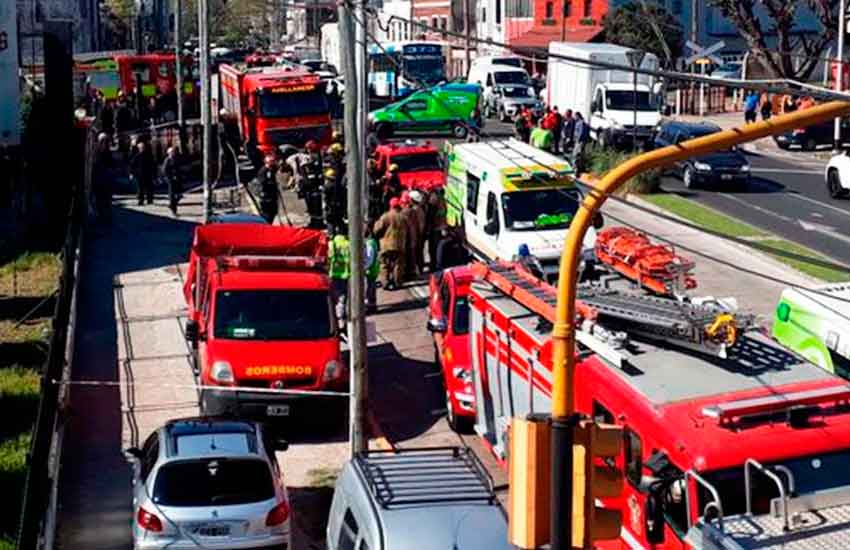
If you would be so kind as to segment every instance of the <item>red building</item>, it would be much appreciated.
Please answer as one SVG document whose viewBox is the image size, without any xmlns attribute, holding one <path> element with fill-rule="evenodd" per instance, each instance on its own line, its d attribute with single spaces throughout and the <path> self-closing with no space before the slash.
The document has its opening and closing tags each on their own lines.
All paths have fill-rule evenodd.
<svg viewBox="0 0 850 550">
<path fill-rule="evenodd" d="M 601 33 L 602 29 L 601 25 L 602 19 L 609 9 L 609 0 L 533 0 L 532 18 L 524 20 L 520 19 L 513 23 L 509 21 L 505 38 L 509 45 L 519 50 L 528 49 L 530 54 L 532 50 L 548 49 L 549 43 L 553 41 L 582 42 L 594 41 Z M 513 29 L 522 29 L 522 32 L 511 32 Z"/>
</svg>

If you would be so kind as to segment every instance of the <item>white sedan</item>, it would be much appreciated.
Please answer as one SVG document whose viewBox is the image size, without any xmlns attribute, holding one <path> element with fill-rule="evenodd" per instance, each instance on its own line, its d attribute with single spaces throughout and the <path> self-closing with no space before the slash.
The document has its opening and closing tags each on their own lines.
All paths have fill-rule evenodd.
<svg viewBox="0 0 850 550">
<path fill-rule="evenodd" d="M 832 157 L 828 163 L 825 172 L 825 178 L 828 192 L 832 198 L 841 198 L 850 194 L 850 151 L 845 151 Z"/>
</svg>

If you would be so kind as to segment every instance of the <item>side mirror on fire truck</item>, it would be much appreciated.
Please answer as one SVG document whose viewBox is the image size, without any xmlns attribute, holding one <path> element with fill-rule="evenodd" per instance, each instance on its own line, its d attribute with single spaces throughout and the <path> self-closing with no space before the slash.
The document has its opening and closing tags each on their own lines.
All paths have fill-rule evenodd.
<svg viewBox="0 0 850 550">
<path fill-rule="evenodd" d="M 197 321 L 191 320 L 187 320 L 185 327 L 185 339 L 190 342 L 198 342 L 200 333 L 199 328 Z"/>
<path fill-rule="evenodd" d="M 623 492 L 624 480 L 623 471 L 613 466 L 613 461 L 621 455 L 623 447 L 623 429 L 619 426 L 595 423 L 588 420 L 582 420 L 576 427 L 574 433 L 573 458 L 574 475 L 573 480 L 573 547 L 589 550 L 595 547 L 595 541 L 619 539 L 622 522 L 621 512 L 597 506 L 598 499 L 618 497 Z"/>
<path fill-rule="evenodd" d="M 445 319 L 432 318 L 427 321 L 426 327 L 429 332 L 436 333 L 443 333 L 447 332 L 447 324 Z"/>
</svg>

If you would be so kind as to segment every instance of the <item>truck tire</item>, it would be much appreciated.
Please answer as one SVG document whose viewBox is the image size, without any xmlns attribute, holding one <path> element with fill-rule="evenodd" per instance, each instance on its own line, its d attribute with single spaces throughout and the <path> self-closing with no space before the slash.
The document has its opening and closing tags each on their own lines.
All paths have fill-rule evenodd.
<svg viewBox="0 0 850 550">
<path fill-rule="evenodd" d="M 393 129 L 391 125 L 387 123 L 379 123 L 375 129 L 375 133 L 379 140 L 384 140 L 392 137 L 393 133 Z"/>
<path fill-rule="evenodd" d="M 452 126 L 452 136 L 458 139 L 462 139 L 466 138 L 468 134 L 468 130 L 466 126 L 460 123 L 454 123 Z"/>
<path fill-rule="evenodd" d="M 448 390 L 446 392 L 447 422 L 453 431 L 459 434 L 468 434 L 472 432 L 473 426 L 472 418 L 466 416 L 458 417 L 454 414 Z"/>
<path fill-rule="evenodd" d="M 610 134 L 608 130 L 600 130 L 598 136 L 597 142 L 600 148 L 605 149 L 610 147 L 612 142 Z"/>
</svg>

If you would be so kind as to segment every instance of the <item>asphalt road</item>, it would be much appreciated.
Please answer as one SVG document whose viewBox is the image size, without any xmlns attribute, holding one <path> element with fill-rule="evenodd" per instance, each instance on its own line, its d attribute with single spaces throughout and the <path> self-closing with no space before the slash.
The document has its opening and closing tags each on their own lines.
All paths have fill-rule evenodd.
<svg viewBox="0 0 850 550">
<path fill-rule="evenodd" d="M 686 189 L 679 178 L 665 178 L 663 185 L 664 190 L 678 193 L 693 200 L 819 252 L 839 262 L 850 265 L 850 201 L 831 199 L 827 193 L 823 172 L 825 165 L 824 161 L 808 160 L 787 160 L 757 155 L 748 155 L 752 166 L 752 179 L 745 189 L 724 190 L 719 188 Z"/>
</svg>

